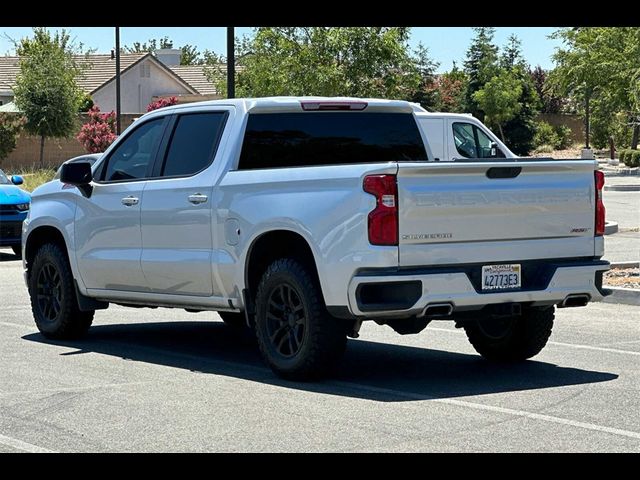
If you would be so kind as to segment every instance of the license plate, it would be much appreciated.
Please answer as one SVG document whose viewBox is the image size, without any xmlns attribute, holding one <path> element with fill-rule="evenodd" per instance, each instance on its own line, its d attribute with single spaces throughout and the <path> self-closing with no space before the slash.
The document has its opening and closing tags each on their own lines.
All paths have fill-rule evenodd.
<svg viewBox="0 0 640 480">
<path fill-rule="evenodd" d="M 501 290 L 519 288 L 521 287 L 521 264 L 502 264 L 500 265 L 486 265 L 482 267 L 482 290 Z"/>
</svg>

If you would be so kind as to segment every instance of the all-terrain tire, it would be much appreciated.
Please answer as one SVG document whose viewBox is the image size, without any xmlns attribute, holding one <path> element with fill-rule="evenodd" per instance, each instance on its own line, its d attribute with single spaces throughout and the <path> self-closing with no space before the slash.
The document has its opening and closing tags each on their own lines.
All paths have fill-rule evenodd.
<svg viewBox="0 0 640 480">
<path fill-rule="evenodd" d="M 464 326 L 468 339 L 476 351 L 488 360 L 500 362 L 514 362 L 523 361 L 537 355 L 545 346 L 551 334 L 554 320 L 554 306 L 546 308 L 531 308 L 523 310 L 522 315 L 499 320 L 481 319 L 468 323 Z"/>
<path fill-rule="evenodd" d="M 256 312 L 255 331 L 261 354 L 264 360 L 276 374 L 284 378 L 295 380 L 310 380 L 324 376 L 331 372 L 341 358 L 346 348 L 346 327 L 344 323 L 328 314 L 321 293 L 320 288 L 313 274 L 299 261 L 289 258 L 283 258 L 275 261 L 267 268 L 260 281 L 256 296 Z"/>
<path fill-rule="evenodd" d="M 31 301 L 31 306 L 36 325 L 39 330 L 45 337 L 55 339 L 74 339 L 84 336 L 91 325 L 95 311 L 79 311 L 73 276 L 66 256 L 60 246 L 52 243 L 48 243 L 41 246 L 36 253 L 30 267 L 28 284 Z"/>
</svg>

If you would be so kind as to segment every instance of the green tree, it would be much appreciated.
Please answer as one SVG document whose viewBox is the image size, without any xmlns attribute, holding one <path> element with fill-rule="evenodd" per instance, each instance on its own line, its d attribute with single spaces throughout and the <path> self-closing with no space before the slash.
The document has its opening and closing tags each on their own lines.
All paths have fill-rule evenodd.
<svg viewBox="0 0 640 480">
<path fill-rule="evenodd" d="M 493 42 L 493 38 L 495 33 L 495 29 L 490 27 L 474 27 L 475 36 L 467 52 L 464 64 L 464 72 L 466 73 L 468 80 L 465 96 L 466 104 L 465 109 L 481 120 L 484 120 L 484 115 L 474 98 L 474 94 L 479 90 L 498 73 L 498 48 Z"/>
<path fill-rule="evenodd" d="M 418 103 L 423 107 L 429 110 L 435 110 L 441 104 L 439 87 L 435 72 L 439 65 L 430 57 L 428 48 L 420 43 L 414 53 L 415 65 L 419 74 L 419 82 L 415 91 L 410 95 L 409 100 Z"/>
<path fill-rule="evenodd" d="M 158 49 L 169 49 L 173 48 L 173 41 L 169 39 L 166 35 L 165 37 L 158 39 L 150 39 L 146 42 L 143 43 L 139 42 L 135 42 L 130 46 L 124 46 L 124 53 L 143 53 L 152 52 Z"/>
<path fill-rule="evenodd" d="M 200 52 L 196 46 L 190 44 L 186 44 L 178 48 L 181 50 L 180 65 L 211 65 L 223 62 L 223 57 L 216 53 L 207 49 Z M 168 36 L 158 39 L 150 39 L 145 42 L 134 42 L 131 46 L 126 46 L 121 50 L 125 53 L 142 53 L 153 52 L 159 49 L 170 49 L 174 48 L 174 42 Z"/>
<path fill-rule="evenodd" d="M 186 44 L 180 48 L 181 52 L 180 63 L 182 65 L 192 65 L 199 64 L 201 60 L 200 59 L 201 56 L 196 47 L 190 44 Z"/>
<path fill-rule="evenodd" d="M 473 94 L 473 99 L 481 110 L 485 112 L 485 118 L 488 123 L 498 128 L 502 140 L 504 141 L 505 137 L 502 126 L 506 122 L 513 119 L 517 115 L 521 108 L 519 98 L 522 93 L 522 87 L 520 81 L 507 70 L 503 70 L 499 75 L 495 76 L 490 80 L 479 90 Z"/>
<path fill-rule="evenodd" d="M 251 37 L 246 37 L 240 42 L 237 53 L 238 63 L 243 68 L 236 73 L 236 89 L 238 96 L 307 95 L 379 97 L 408 99 L 420 88 L 421 76 L 418 60 L 410 54 L 408 47 L 409 28 L 389 27 L 262 27 L 256 29 Z M 226 90 L 218 68 L 208 68 L 207 74 L 211 80 L 217 82 L 221 91 Z"/>
<path fill-rule="evenodd" d="M 15 149 L 18 135 L 24 123 L 24 119 L 21 117 L 14 114 L 4 113 L 0 113 L 0 163 Z"/>
<path fill-rule="evenodd" d="M 532 78 L 529 72 L 529 66 L 522 54 L 520 40 L 513 34 L 503 49 L 500 61 L 502 71 L 513 77 L 520 86 L 520 94 L 517 101 L 520 106 L 516 114 L 502 125 L 504 134 L 510 149 L 518 155 L 528 155 L 533 148 L 535 143 L 534 139 L 536 132 L 536 123 L 535 119 L 540 109 L 540 101 Z"/>
<path fill-rule="evenodd" d="M 550 76 L 554 86 L 560 94 L 570 96 L 578 101 L 587 124 L 593 123 L 595 147 L 603 147 L 609 135 L 618 135 L 616 142 L 637 147 L 640 127 L 636 122 L 635 128 L 629 128 L 629 123 L 640 120 L 640 105 L 638 93 L 640 74 L 640 27 L 581 27 L 579 28 L 564 28 L 555 32 L 552 37 L 561 40 L 563 44 L 553 56 L 556 66 Z M 623 123 L 626 127 L 620 128 Z"/>
<path fill-rule="evenodd" d="M 522 55 L 522 44 L 519 38 L 514 33 L 507 38 L 507 43 L 503 48 L 500 57 L 500 67 L 510 69 L 517 67 L 525 68 L 527 65 Z"/>
<path fill-rule="evenodd" d="M 468 80 L 466 74 L 456 66 L 455 61 L 452 70 L 442 74 L 437 78 L 438 98 L 438 103 L 436 108 L 438 111 L 459 113 L 465 111 L 465 96 L 467 89 Z"/>
<path fill-rule="evenodd" d="M 538 97 L 540 100 L 540 111 L 543 113 L 559 114 L 563 109 L 565 104 L 565 98 L 556 94 L 550 86 L 548 79 L 548 72 L 538 65 L 534 69 L 530 71 L 531 78 Z"/>
<path fill-rule="evenodd" d="M 19 69 L 14 90 L 16 106 L 22 111 L 26 119 L 25 130 L 29 133 L 40 137 L 40 165 L 43 167 L 45 138 L 69 137 L 75 131 L 77 120 L 77 113 L 84 95 L 76 82 L 85 65 L 75 56 L 79 52 L 70 40 L 69 34 L 63 30 L 52 35 L 47 29 L 38 27 L 33 29 L 34 34 L 33 38 L 24 38 L 16 43 L 16 52 L 20 56 Z"/>
</svg>

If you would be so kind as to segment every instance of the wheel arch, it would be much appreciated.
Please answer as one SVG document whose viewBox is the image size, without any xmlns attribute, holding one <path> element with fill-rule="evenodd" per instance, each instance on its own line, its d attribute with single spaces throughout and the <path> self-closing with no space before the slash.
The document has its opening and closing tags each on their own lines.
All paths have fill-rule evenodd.
<svg viewBox="0 0 640 480">
<path fill-rule="evenodd" d="M 60 246 L 65 254 L 70 265 L 71 265 L 67 244 L 63 233 L 56 227 L 48 225 L 43 225 L 37 227 L 30 232 L 26 241 L 24 255 L 28 273 L 30 270 L 30 266 L 39 248 L 46 243 L 54 243 Z"/>
<path fill-rule="evenodd" d="M 294 258 L 307 267 L 322 291 L 320 277 L 314 253 L 310 243 L 304 236 L 297 232 L 292 230 L 279 228 L 261 233 L 253 239 L 247 251 L 244 268 L 244 284 L 253 298 L 255 294 L 261 277 L 268 265 L 278 258 Z"/>
</svg>

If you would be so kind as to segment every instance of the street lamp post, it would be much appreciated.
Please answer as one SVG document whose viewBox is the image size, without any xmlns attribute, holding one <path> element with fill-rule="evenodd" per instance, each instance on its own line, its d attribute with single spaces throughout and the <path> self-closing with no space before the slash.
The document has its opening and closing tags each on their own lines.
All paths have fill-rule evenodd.
<svg viewBox="0 0 640 480">
<path fill-rule="evenodd" d="M 227 93 L 228 98 L 235 98 L 235 80 L 234 76 L 235 72 L 235 45 L 234 27 L 227 27 Z"/>
<path fill-rule="evenodd" d="M 120 40 L 119 27 L 115 27 L 115 55 L 116 73 L 115 77 L 116 99 L 116 134 L 120 136 L 121 130 L 121 106 L 120 99 L 121 101 L 120 88 Z"/>
</svg>

